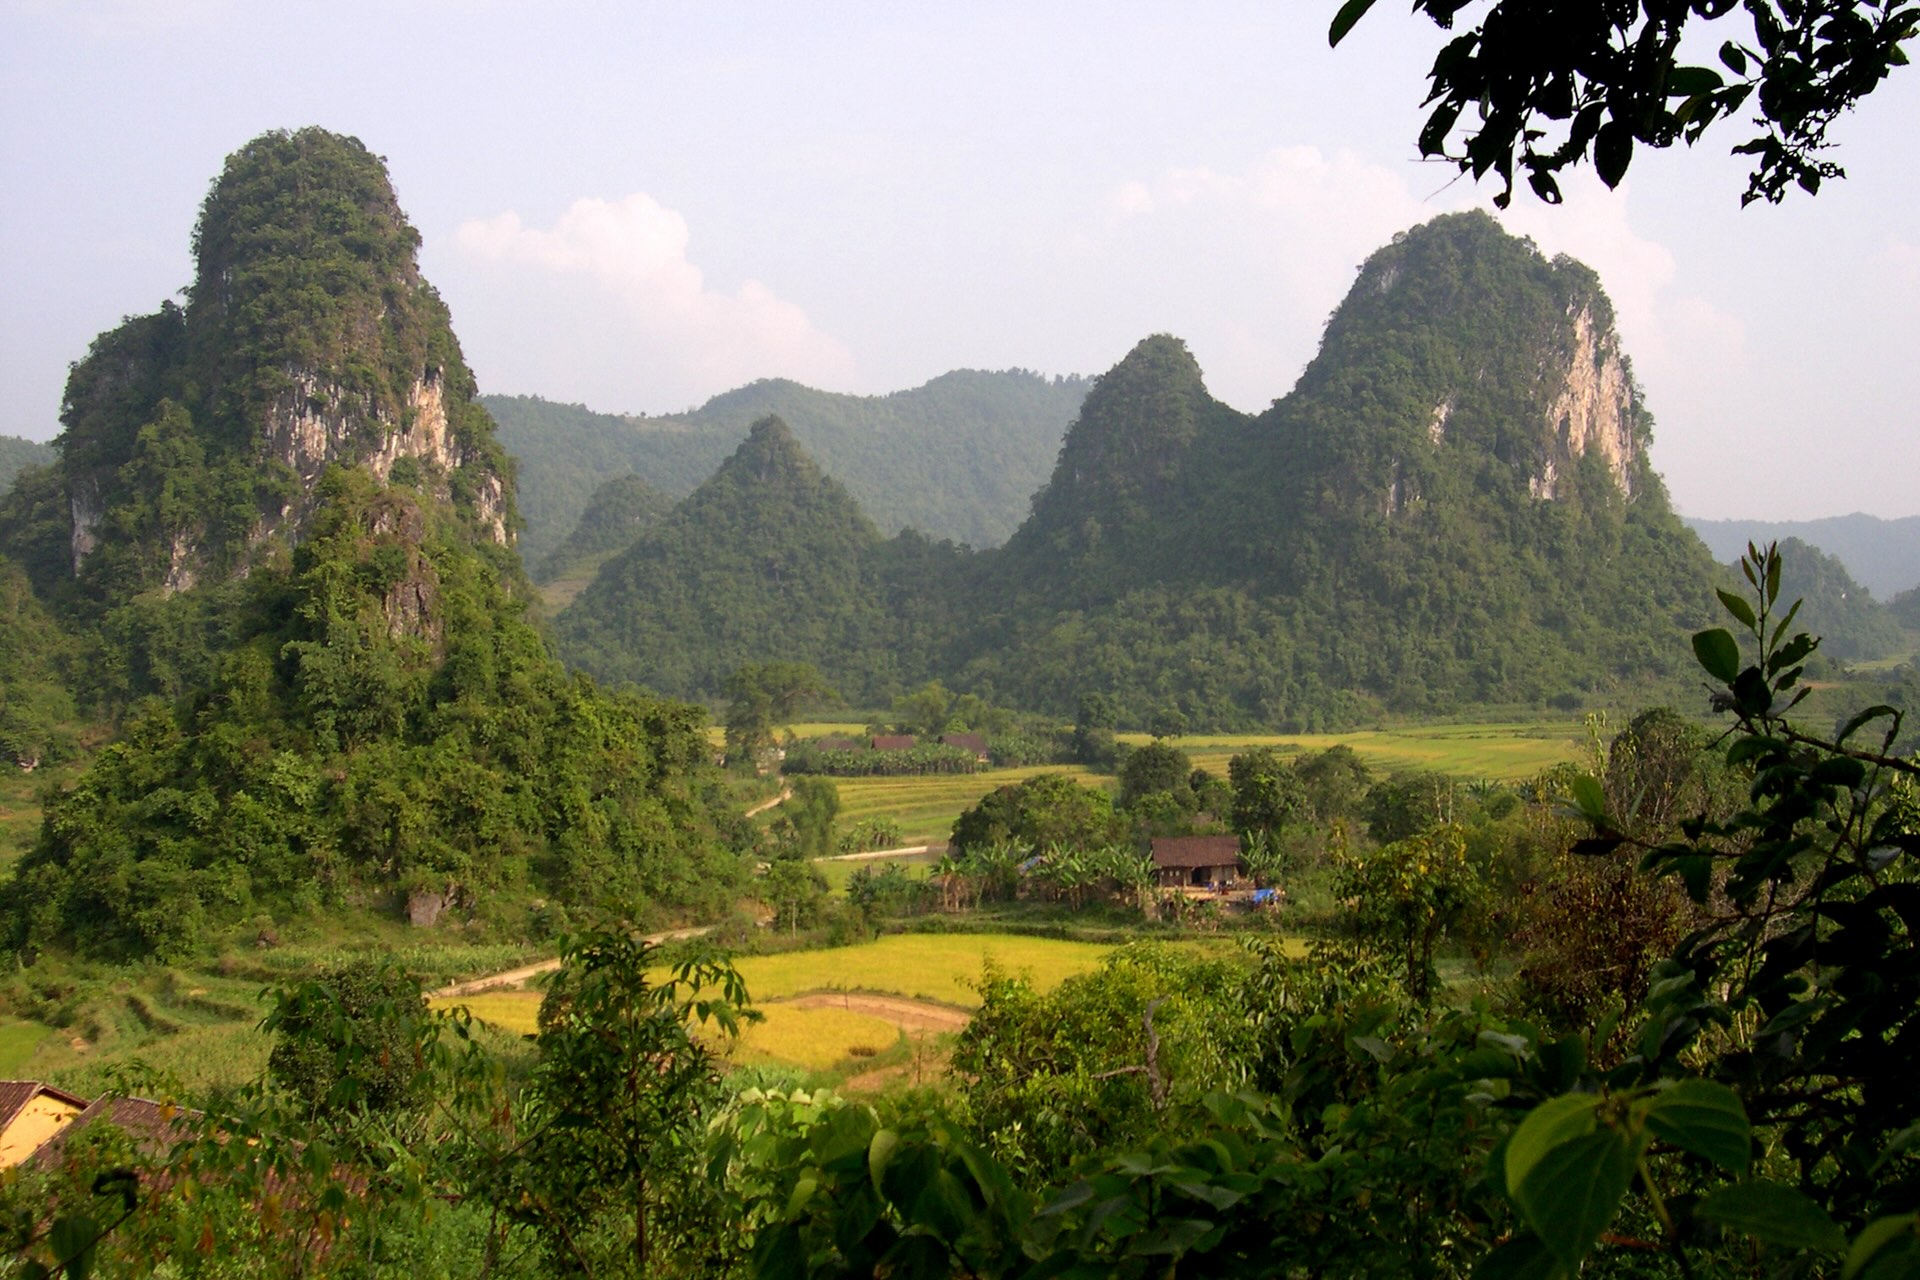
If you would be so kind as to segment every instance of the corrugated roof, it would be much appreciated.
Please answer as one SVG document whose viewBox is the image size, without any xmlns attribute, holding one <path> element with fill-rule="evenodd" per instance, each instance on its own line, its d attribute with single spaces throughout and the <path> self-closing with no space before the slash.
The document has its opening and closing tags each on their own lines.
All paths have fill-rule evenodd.
<svg viewBox="0 0 1920 1280">
<path fill-rule="evenodd" d="M 1219 836 L 1160 837 L 1152 840 L 1152 857 L 1155 866 L 1161 868 L 1188 868 L 1236 865 L 1240 859 L 1240 848 L 1238 836 Z"/>
</svg>

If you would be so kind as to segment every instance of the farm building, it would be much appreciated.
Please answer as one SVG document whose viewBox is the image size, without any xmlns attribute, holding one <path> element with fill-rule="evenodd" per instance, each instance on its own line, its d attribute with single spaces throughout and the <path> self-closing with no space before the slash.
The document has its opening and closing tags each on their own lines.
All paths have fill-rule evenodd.
<svg viewBox="0 0 1920 1280">
<path fill-rule="evenodd" d="M 917 741 L 913 735 L 877 735 L 872 738 L 872 749 L 879 751 L 908 751 L 915 748 Z"/>
<path fill-rule="evenodd" d="M 986 738 L 982 735 L 967 733 L 949 733 L 942 735 L 940 742 L 944 746 L 965 750 L 973 754 L 976 760 L 981 763 L 989 763 L 989 751 Z"/>
<path fill-rule="evenodd" d="M 1233 885 L 1239 879 L 1241 862 L 1238 836 L 1222 836 L 1157 837 L 1152 841 L 1151 854 L 1158 885 L 1164 888 L 1217 886 L 1223 888 Z"/>
<path fill-rule="evenodd" d="M 49 1085 L 34 1081 L 0 1081 L 0 1169 L 20 1164 L 79 1116 L 87 1105 L 85 1100 Z"/>
</svg>

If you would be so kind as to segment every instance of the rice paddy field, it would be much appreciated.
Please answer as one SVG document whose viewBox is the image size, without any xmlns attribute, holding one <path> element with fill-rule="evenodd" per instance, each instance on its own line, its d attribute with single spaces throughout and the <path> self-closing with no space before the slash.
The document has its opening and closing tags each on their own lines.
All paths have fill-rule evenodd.
<svg viewBox="0 0 1920 1280">
<path fill-rule="evenodd" d="M 1585 740 L 1583 726 L 1574 720 L 1416 725 L 1333 734 L 1255 735 L 1193 735 L 1175 740 L 1198 766 L 1223 777 L 1232 755 L 1262 745 L 1310 753 L 1345 744 L 1376 771 L 1430 770 L 1465 778 L 1484 778 L 1508 782 L 1523 780 L 1558 764 L 1578 760 Z M 1146 734 L 1121 734 L 1119 740 L 1138 746 L 1151 740 Z"/>
<path fill-rule="evenodd" d="M 905 845 L 945 841 L 960 814 L 992 790 L 1043 773 L 1064 773 L 1083 784 L 1096 787 L 1105 786 L 1112 780 L 1077 765 L 1049 765 L 1010 769 L 1000 769 L 971 774 L 834 779 L 842 802 L 838 821 L 846 828 L 868 817 L 890 817 L 900 825 Z"/>
</svg>

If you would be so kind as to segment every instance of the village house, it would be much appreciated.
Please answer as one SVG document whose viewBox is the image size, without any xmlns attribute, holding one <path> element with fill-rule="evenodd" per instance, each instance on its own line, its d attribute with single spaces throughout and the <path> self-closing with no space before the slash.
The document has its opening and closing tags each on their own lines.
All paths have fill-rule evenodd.
<svg viewBox="0 0 1920 1280">
<path fill-rule="evenodd" d="M 1241 874 L 1240 846 L 1238 836 L 1227 835 L 1163 837 L 1152 839 L 1151 852 L 1157 884 L 1163 888 L 1229 888 L 1236 884 Z"/>
<path fill-rule="evenodd" d="M 49 1085 L 34 1081 L 0 1081 L 0 1170 L 21 1164 L 73 1122 L 87 1107 L 86 1100 Z"/>
<path fill-rule="evenodd" d="M 915 748 L 917 741 L 913 735 L 876 735 L 871 739 L 873 751 L 909 751 Z"/>
<path fill-rule="evenodd" d="M 941 736 L 940 743 L 945 746 L 965 750 L 973 754 L 976 761 L 983 764 L 990 763 L 990 755 L 986 738 L 982 735 L 967 733 L 948 733 Z"/>
</svg>

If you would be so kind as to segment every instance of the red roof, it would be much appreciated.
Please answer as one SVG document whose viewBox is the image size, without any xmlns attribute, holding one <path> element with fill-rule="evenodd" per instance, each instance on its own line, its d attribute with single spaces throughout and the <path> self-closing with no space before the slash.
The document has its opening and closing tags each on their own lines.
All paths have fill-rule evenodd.
<svg viewBox="0 0 1920 1280">
<path fill-rule="evenodd" d="M 164 1104 L 138 1097 L 98 1098 L 33 1153 L 32 1162 L 40 1168 L 55 1168 L 61 1160 L 66 1143 L 76 1133 L 95 1121 L 104 1121 L 124 1130 L 140 1149 L 155 1155 L 162 1154 L 190 1132 L 190 1120 L 201 1114 L 172 1104 Z"/>
<path fill-rule="evenodd" d="M 1159 837 L 1152 840 L 1152 858 L 1156 868 L 1201 868 L 1235 866 L 1240 862 L 1240 845 L 1237 835 L 1212 836 Z"/>
<path fill-rule="evenodd" d="M 38 1096 L 47 1095 L 71 1105 L 84 1108 L 87 1104 L 86 1100 L 50 1085 L 35 1081 L 0 1080 L 0 1131 L 8 1125 Z"/>
</svg>

